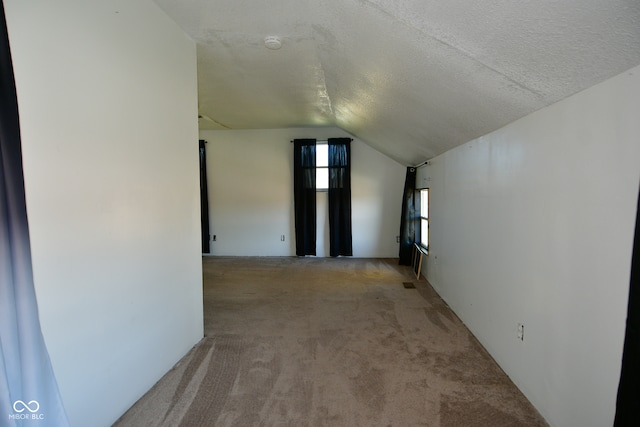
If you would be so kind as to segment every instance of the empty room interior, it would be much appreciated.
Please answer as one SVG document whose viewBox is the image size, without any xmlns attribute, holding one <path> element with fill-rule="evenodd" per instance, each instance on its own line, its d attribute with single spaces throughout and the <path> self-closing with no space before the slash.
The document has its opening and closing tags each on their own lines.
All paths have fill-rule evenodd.
<svg viewBox="0 0 640 427">
<path fill-rule="evenodd" d="M 58 0 L 3 0 L 17 92 L 33 275 L 42 333 L 71 426 L 110 426 L 116 421 L 207 336 L 208 286 L 248 276 L 250 261 L 270 263 L 287 262 L 297 268 L 310 275 L 308 283 L 332 301 L 351 291 L 323 282 L 321 266 L 357 265 L 344 282 L 383 292 L 401 321 L 431 289 L 458 321 L 547 424 L 556 427 L 613 425 L 625 337 L 640 171 L 640 2 L 633 0 L 500 1 L 282 0 L 277 2 L 200 0 Z M 329 191 L 314 192 L 315 255 L 298 256 L 294 140 L 314 141 L 314 148 L 336 138 L 350 142 L 350 251 L 333 256 Z M 428 246 L 418 278 L 410 266 L 399 266 L 403 198 L 409 170 L 415 173 L 415 191 L 428 190 Z M 203 254 L 201 176 L 198 141 L 206 141 L 207 249 Z M 369 425 L 405 425 L 382 412 Z M 381 291 L 380 276 L 389 273 L 398 289 Z M 425 403 L 417 397 L 401 402 L 406 413 Z M 423 419 L 419 425 L 450 425 L 441 420 Z M 366 272 L 368 259 L 384 273 Z M 402 288 L 402 281 L 414 281 L 419 290 Z M 255 425 L 286 425 L 286 419 Z M 435 391 L 429 402 L 438 406 L 439 394 Z M 218 425 L 240 425 L 221 418 Z M 319 395 L 310 385 L 309 400 Z"/>
</svg>

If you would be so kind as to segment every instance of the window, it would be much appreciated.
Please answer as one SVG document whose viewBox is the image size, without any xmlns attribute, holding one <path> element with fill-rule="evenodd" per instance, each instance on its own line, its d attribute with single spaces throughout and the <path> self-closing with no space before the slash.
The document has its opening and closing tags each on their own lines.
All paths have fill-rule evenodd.
<svg viewBox="0 0 640 427">
<path fill-rule="evenodd" d="M 429 246 L 429 189 L 420 189 L 420 226 L 421 234 L 420 243 L 428 252 Z"/>
<path fill-rule="evenodd" d="M 328 169 L 328 144 L 324 143 L 316 143 L 316 191 L 327 191 L 328 189 L 329 176 Z"/>
</svg>

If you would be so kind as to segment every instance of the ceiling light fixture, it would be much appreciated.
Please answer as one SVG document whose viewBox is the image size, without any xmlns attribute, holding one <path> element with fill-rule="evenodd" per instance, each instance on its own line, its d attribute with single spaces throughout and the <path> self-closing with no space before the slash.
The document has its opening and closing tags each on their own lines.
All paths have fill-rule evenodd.
<svg viewBox="0 0 640 427">
<path fill-rule="evenodd" d="M 264 43 L 267 48 L 274 50 L 280 49 L 282 45 L 282 43 L 280 37 L 276 36 L 268 36 L 264 38 Z"/>
</svg>

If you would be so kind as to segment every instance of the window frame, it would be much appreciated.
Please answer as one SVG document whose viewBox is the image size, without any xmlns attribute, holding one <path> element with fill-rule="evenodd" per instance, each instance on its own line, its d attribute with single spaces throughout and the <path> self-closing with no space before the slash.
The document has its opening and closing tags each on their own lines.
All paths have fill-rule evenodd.
<svg viewBox="0 0 640 427">
<path fill-rule="evenodd" d="M 329 167 L 328 163 L 329 157 L 328 150 L 329 152 L 329 146 L 328 142 L 316 142 L 316 192 L 328 192 L 329 182 Z M 326 186 L 321 187 L 317 184 L 322 181 L 317 178 L 319 178 L 318 174 L 319 170 L 323 170 L 327 180 L 323 182 Z M 325 165 L 320 166 L 317 164 L 321 163 L 318 160 L 320 159 L 318 147 L 323 146 L 322 151 L 327 154 L 323 158 Z"/>
<path fill-rule="evenodd" d="M 419 245 L 424 249 L 426 254 L 430 253 L 429 252 L 429 248 L 430 232 L 429 228 L 430 224 L 429 212 L 430 204 L 430 188 L 418 188 L 420 200 L 420 213 L 419 217 L 420 221 L 420 240 Z M 425 223 L 426 225 L 426 242 L 423 241 Z M 423 207 L 425 207 L 423 200 L 426 200 L 426 212 L 423 212 Z"/>
</svg>

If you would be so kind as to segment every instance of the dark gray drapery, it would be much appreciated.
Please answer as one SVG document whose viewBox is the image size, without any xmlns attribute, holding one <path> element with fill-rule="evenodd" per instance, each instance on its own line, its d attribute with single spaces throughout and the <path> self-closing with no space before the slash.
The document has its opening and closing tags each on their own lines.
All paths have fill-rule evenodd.
<svg viewBox="0 0 640 427">
<path fill-rule="evenodd" d="M 311 255 L 316 255 L 316 139 L 296 139 L 294 142 L 294 205 L 296 248 L 296 255 L 300 256 Z"/>
<path fill-rule="evenodd" d="M 328 165 L 329 179 L 328 198 L 330 241 L 330 256 L 352 256 L 352 223 L 351 200 L 351 182 L 350 178 L 351 166 L 350 162 L 351 152 L 350 148 L 351 138 L 329 138 L 328 143 Z"/>
<path fill-rule="evenodd" d="M 200 179 L 201 225 L 201 233 L 202 253 L 206 254 L 210 253 L 210 242 L 209 219 L 208 196 L 207 174 L 206 163 L 206 140 L 199 140 L 199 157 Z"/>
<path fill-rule="evenodd" d="M 41 331 L 33 279 L 22 162 L 22 158 L 17 98 L 3 3 L 0 2 L 0 182 L 0 426 L 47 425 L 60 427 L 69 426 L 48 354 Z"/>
<path fill-rule="evenodd" d="M 618 390 L 614 427 L 635 426 L 640 425 L 640 388 L 640 197 L 638 198 L 636 225 L 632 261 L 626 330 L 621 372 Z"/>
<path fill-rule="evenodd" d="M 402 206 L 400 230 L 399 265 L 411 265 L 412 257 L 412 249 L 417 237 L 419 234 L 419 215 L 418 217 L 419 202 L 416 190 L 416 168 L 412 167 L 407 167 Z"/>
</svg>

